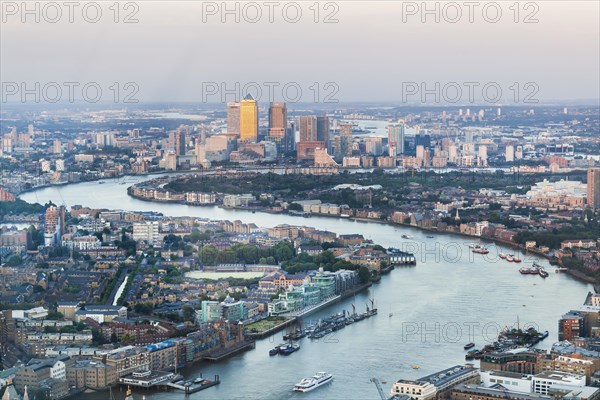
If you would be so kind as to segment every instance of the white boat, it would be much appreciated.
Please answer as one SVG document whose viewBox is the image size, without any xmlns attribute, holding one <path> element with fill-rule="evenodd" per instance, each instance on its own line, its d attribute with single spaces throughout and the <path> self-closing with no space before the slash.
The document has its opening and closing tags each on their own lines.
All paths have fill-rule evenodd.
<svg viewBox="0 0 600 400">
<path fill-rule="evenodd" d="M 312 377 L 303 379 L 298 383 L 294 386 L 293 390 L 300 392 L 307 392 L 312 390 L 333 380 L 332 374 L 325 372 L 319 372 Z"/>
</svg>

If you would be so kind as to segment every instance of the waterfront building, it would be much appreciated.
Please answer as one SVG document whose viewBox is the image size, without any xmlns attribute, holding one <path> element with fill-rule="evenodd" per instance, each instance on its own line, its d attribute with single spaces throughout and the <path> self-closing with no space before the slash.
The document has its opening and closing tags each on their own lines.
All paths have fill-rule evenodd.
<svg viewBox="0 0 600 400">
<path fill-rule="evenodd" d="M 529 374 L 535 374 L 537 371 L 537 353 L 531 351 L 524 350 L 520 351 L 514 351 L 498 353 L 488 353 L 484 355 L 480 362 L 480 367 L 481 371 L 496 370 Z"/>
<path fill-rule="evenodd" d="M 133 372 L 147 370 L 149 369 L 149 358 L 147 348 L 135 346 L 124 346 L 119 348 L 99 353 L 93 359 L 103 362 L 114 368 L 118 377 L 121 377 L 132 373 Z"/>
<path fill-rule="evenodd" d="M 95 360 L 78 360 L 66 367 L 66 376 L 68 384 L 78 389 L 87 389 L 102 390 L 117 383 L 117 374 L 114 367 Z"/>
<path fill-rule="evenodd" d="M 258 137 L 258 110 L 257 101 L 253 99 L 249 93 L 240 103 L 240 139 L 245 141 L 256 142 Z"/>
<path fill-rule="evenodd" d="M 558 340 L 561 341 L 567 340 L 568 341 L 572 340 L 583 335 L 585 330 L 585 320 L 584 316 L 579 313 L 575 311 L 571 311 L 560 318 L 558 323 L 559 327 Z"/>
<path fill-rule="evenodd" d="M 536 393 L 525 393 L 512 390 L 501 385 L 493 387 L 487 387 L 470 384 L 460 384 L 453 388 L 451 394 L 451 400 L 495 400 L 506 399 L 508 398 L 512 400 L 552 400 L 551 396 L 535 394 Z"/>
<path fill-rule="evenodd" d="M 220 305 L 218 301 L 212 301 L 204 300 L 201 304 L 200 318 L 202 322 L 209 322 L 218 320 L 220 317 Z"/>
<path fill-rule="evenodd" d="M 533 392 L 538 394 L 547 395 L 551 394 L 553 390 L 563 390 L 568 388 L 569 391 L 579 388 L 580 389 L 586 387 L 586 379 L 585 375 L 578 375 L 557 371 L 544 371 L 532 377 L 532 384 Z"/>
<path fill-rule="evenodd" d="M 243 194 L 241 195 L 228 195 L 224 196 L 223 201 L 223 207 L 247 207 L 252 202 L 257 199 L 251 194 Z"/>
<path fill-rule="evenodd" d="M 493 387 L 497 385 L 501 385 L 517 392 L 530 393 L 532 392 L 532 375 L 520 373 L 494 370 L 480 371 L 481 385 L 485 387 Z"/>
<path fill-rule="evenodd" d="M 227 295 L 223 302 L 219 303 L 219 312 L 220 318 L 230 321 L 242 321 L 248 318 L 248 315 L 245 302 L 241 300 L 237 301 L 228 295 Z"/>
</svg>

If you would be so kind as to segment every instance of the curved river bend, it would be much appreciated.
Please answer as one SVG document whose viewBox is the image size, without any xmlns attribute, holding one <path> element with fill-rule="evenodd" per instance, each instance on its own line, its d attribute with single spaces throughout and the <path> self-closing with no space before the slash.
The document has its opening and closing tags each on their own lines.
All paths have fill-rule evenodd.
<svg viewBox="0 0 600 400">
<path fill-rule="evenodd" d="M 593 286 L 575 280 L 564 274 L 557 274 L 547 261 L 522 254 L 525 264 L 538 261 L 552 274 L 545 280 L 537 276 L 523 276 L 518 273 L 518 265 L 489 256 L 510 250 L 499 246 L 486 258 L 469 252 L 465 244 L 470 239 L 458 236 L 436 234 L 434 239 L 426 238 L 426 233 L 411 228 L 323 217 L 304 218 L 208 207 L 144 202 L 129 197 L 125 191 L 128 186 L 149 177 L 127 177 L 127 186 L 107 180 L 104 184 L 90 182 L 41 189 L 21 195 L 25 201 L 44 203 L 48 201 L 69 206 L 79 204 L 90 207 L 139 211 L 156 211 L 168 216 L 192 216 L 214 219 L 240 220 L 267 228 L 282 223 L 313 226 L 338 233 L 359 233 L 384 246 L 403 247 L 414 252 L 418 261 L 417 267 L 397 268 L 370 289 L 310 317 L 316 320 L 343 309 L 350 310 L 353 302 L 362 310 L 369 298 L 375 298 L 380 315 L 346 327 L 327 340 L 312 342 L 306 338 L 301 340 L 301 350 L 287 357 L 269 357 L 267 350 L 282 341 L 280 333 L 271 338 L 258 341 L 255 349 L 218 363 L 203 363 L 187 368 L 186 377 L 196 377 L 201 371 L 207 378 L 219 373 L 223 383 L 191 396 L 206 399 L 369 399 L 378 397 L 377 390 L 368 379 L 375 377 L 385 380 L 384 391 L 389 391 L 392 382 L 399 378 L 413 379 L 464 362 L 464 344 L 473 340 L 479 348 L 495 336 L 501 327 L 513 325 L 519 320 L 521 326 L 532 324 L 550 332 L 550 337 L 539 345 L 546 348 L 557 340 L 558 317 L 581 304 Z M 318 371 L 328 371 L 334 375 L 334 382 L 311 392 L 300 394 L 291 391 L 292 384 Z M 184 395 L 180 392 L 144 394 L 147 399 L 181 399 Z M 109 394 L 98 393 L 85 397 L 103 399 Z M 402 234 L 412 235 L 410 240 L 400 238 Z M 420 365 L 419 371 L 412 368 L 413 364 Z"/>
</svg>

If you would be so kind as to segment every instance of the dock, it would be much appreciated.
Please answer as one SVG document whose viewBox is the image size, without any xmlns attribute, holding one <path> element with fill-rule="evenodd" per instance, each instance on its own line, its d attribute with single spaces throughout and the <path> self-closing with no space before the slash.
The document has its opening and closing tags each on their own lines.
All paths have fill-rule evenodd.
<svg viewBox="0 0 600 400">
<path fill-rule="evenodd" d="M 215 375 L 214 380 L 202 379 L 200 383 L 190 382 L 184 382 L 180 383 L 176 382 L 169 382 L 166 386 L 176 389 L 181 390 L 185 392 L 185 394 L 190 394 L 195 393 L 213 386 L 219 385 L 221 383 L 219 375 Z"/>
</svg>

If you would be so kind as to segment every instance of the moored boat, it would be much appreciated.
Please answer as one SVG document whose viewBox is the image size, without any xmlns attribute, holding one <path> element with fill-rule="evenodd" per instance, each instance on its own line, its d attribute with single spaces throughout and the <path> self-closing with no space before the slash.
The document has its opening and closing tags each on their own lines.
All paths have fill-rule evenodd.
<svg viewBox="0 0 600 400">
<path fill-rule="evenodd" d="M 469 343 L 464 346 L 465 351 L 466 350 L 468 350 L 474 347 L 476 345 L 472 342 Z"/>
<path fill-rule="evenodd" d="M 280 346 L 279 350 L 279 354 L 284 355 L 289 355 L 296 351 L 298 351 L 300 349 L 300 345 L 296 344 L 287 344 L 283 346 Z"/>
</svg>

